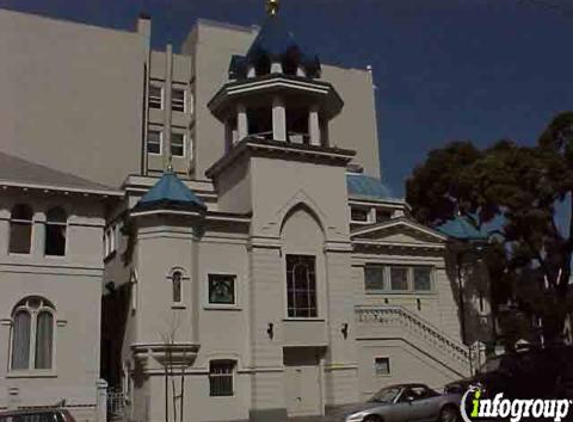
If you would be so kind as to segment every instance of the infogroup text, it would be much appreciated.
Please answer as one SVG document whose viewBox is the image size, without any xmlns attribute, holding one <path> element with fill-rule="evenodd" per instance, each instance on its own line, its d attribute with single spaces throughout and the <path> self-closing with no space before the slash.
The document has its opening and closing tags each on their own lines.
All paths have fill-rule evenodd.
<svg viewBox="0 0 573 422">
<path fill-rule="evenodd" d="M 530 418 L 552 420 L 555 422 L 560 422 L 568 413 L 573 400 L 563 399 L 509 399 L 503 397 L 503 393 L 497 393 L 493 399 L 487 399 L 481 398 L 482 392 L 479 387 L 472 387 L 463 395 L 461 403 L 461 415 L 465 422 L 474 422 L 482 418 L 510 418 L 511 422 L 518 422 L 525 418 Z M 470 407 L 467 406 L 467 399 L 473 396 Z M 471 409 L 469 416 L 467 413 L 467 408 Z"/>
</svg>

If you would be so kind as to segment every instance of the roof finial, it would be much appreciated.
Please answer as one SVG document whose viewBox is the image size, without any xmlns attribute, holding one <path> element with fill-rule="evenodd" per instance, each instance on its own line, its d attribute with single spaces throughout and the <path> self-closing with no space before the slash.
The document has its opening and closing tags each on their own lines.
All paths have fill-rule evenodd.
<svg viewBox="0 0 573 422">
<path fill-rule="evenodd" d="M 279 6 L 279 0 L 266 0 L 266 9 L 267 13 L 271 16 L 276 16 L 278 12 Z"/>
<path fill-rule="evenodd" d="M 166 168 L 166 173 L 171 173 L 175 172 L 173 170 L 172 160 L 172 156 L 169 156 L 167 170 Z"/>
</svg>

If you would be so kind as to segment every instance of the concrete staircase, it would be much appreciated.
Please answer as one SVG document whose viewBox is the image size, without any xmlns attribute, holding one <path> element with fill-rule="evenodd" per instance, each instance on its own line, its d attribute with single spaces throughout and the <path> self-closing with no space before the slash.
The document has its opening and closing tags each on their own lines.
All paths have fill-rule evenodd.
<svg viewBox="0 0 573 422">
<path fill-rule="evenodd" d="M 419 351 L 447 368 L 461 377 L 468 377 L 470 370 L 470 356 L 468 347 L 444 334 L 441 330 L 414 313 L 401 306 L 379 305 L 380 306 L 359 305 L 355 308 L 358 339 L 401 339 Z"/>
</svg>

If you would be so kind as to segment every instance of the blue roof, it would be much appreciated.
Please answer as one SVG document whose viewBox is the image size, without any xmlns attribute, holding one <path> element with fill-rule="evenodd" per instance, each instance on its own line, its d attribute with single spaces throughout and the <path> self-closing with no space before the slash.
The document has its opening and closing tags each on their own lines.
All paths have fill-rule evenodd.
<svg viewBox="0 0 573 422">
<path fill-rule="evenodd" d="M 470 223 L 467 218 L 460 216 L 452 220 L 450 220 L 435 228 L 438 231 L 450 237 L 462 240 L 486 240 L 488 237 L 488 231 L 483 228 L 479 229 L 479 230 Z"/>
<path fill-rule="evenodd" d="M 149 208 L 158 206 L 172 208 L 195 208 L 207 209 L 202 200 L 196 196 L 194 192 L 183 183 L 173 172 L 168 170 L 163 175 L 155 185 L 149 189 L 147 193 L 142 197 L 135 208 Z"/>
<path fill-rule="evenodd" d="M 264 56 L 274 59 L 280 60 L 289 55 L 304 66 L 313 70 L 318 70 L 320 66 L 317 55 L 313 52 L 301 49 L 295 40 L 293 35 L 284 24 L 278 15 L 268 17 L 257 36 L 248 50 L 246 57 L 249 63 L 254 63 Z"/>
<path fill-rule="evenodd" d="M 392 199 L 391 193 L 388 187 L 385 185 L 378 179 L 368 176 L 360 174 L 347 174 L 346 177 L 349 196 L 356 197 L 361 197 L 367 199 Z"/>
</svg>

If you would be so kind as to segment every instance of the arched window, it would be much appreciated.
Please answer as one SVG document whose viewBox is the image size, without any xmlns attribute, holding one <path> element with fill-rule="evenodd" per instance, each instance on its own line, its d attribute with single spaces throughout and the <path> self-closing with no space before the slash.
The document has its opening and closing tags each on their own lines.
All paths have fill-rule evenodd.
<svg viewBox="0 0 573 422">
<path fill-rule="evenodd" d="M 175 271 L 172 275 L 172 301 L 175 303 L 180 303 L 182 300 L 182 284 L 181 286 L 182 278 L 182 273 L 179 271 Z"/>
<path fill-rule="evenodd" d="M 55 307 L 47 300 L 40 297 L 32 296 L 24 299 L 17 304 L 13 313 L 11 359 L 11 370 L 51 369 L 53 365 L 54 317 Z"/>
<path fill-rule="evenodd" d="M 23 204 L 16 204 L 11 211 L 10 228 L 9 253 L 14 253 L 29 254 L 31 249 L 31 242 L 33 218 L 33 212 L 30 206 Z"/>
<path fill-rule="evenodd" d="M 46 256 L 64 256 L 66 249 L 66 238 L 67 216 L 64 210 L 59 207 L 55 207 L 48 210 L 46 218 L 45 249 L 44 251 Z"/>
<path fill-rule="evenodd" d="M 287 269 L 287 285 L 288 307 L 288 317 L 317 317 L 316 277 L 315 270 L 315 257 L 307 255 L 287 255 L 286 259 Z"/>
<path fill-rule="evenodd" d="M 171 270 L 169 274 L 168 279 L 171 283 L 171 297 L 173 305 L 182 304 L 183 300 L 183 282 L 186 278 L 183 271 L 180 269 L 176 268 Z"/>
</svg>

